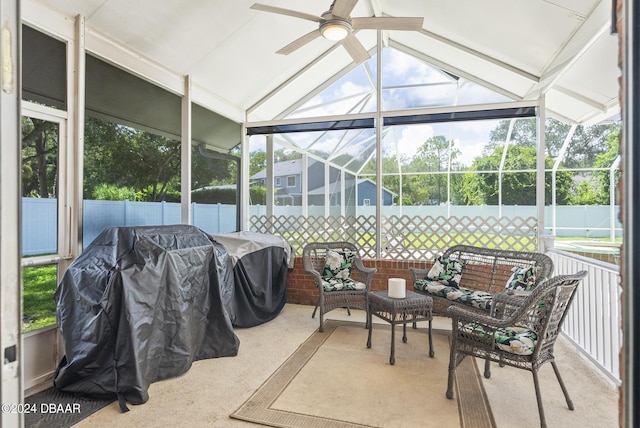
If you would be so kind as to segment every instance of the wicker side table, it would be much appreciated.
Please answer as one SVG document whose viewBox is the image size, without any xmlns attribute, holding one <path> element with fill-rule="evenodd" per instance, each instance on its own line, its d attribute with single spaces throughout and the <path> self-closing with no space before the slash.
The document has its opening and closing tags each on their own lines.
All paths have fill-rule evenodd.
<svg viewBox="0 0 640 428">
<path fill-rule="evenodd" d="M 429 340 L 429 356 L 434 357 L 432 334 L 432 309 L 433 301 L 431 297 L 407 290 L 405 298 L 398 299 L 389 297 L 387 291 L 367 292 L 367 324 L 369 329 L 368 333 L 367 348 L 371 348 L 372 327 L 372 315 L 391 323 L 391 343 L 390 364 L 395 365 L 395 328 L 396 324 L 403 324 L 403 342 L 407 343 L 406 328 L 407 323 L 412 323 L 425 320 L 429 322 L 428 334 Z"/>
</svg>

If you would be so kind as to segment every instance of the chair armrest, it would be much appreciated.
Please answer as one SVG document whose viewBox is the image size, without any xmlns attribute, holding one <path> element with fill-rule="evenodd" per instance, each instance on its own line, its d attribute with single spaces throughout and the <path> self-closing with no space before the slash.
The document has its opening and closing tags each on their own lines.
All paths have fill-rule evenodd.
<svg viewBox="0 0 640 428">
<path fill-rule="evenodd" d="M 531 292 L 519 291 L 505 291 L 503 292 L 498 292 L 493 296 L 492 301 L 490 316 L 497 318 L 503 318 L 513 313 L 524 303 Z"/>
<path fill-rule="evenodd" d="M 377 268 L 369 267 L 357 267 L 356 265 L 356 269 L 360 272 L 367 275 L 372 274 L 374 274 L 376 271 L 377 273 Z"/>
<path fill-rule="evenodd" d="M 416 280 L 426 278 L 427 274 L 428 273 L 430 269 L 422 269 L 413 267 L 409 267 L 409 270 L 411 273 L 414 284 Z"/>
<path fill-rule="evenodd" d="M 500 319 L 485 315 L 473 312 L 457 306 L 450 306 L 447 310 L 448 315 L 454 324 L 457 322 L 465 323 L 472 322 L 494 328 L 506 327 L 510 325 L 511 319 Z"/>
<path fill-rule="evenodd" d="M 321 287 L 322 282 L 321 277 L 322 279 L 321 273 L 316 270 L 309 268 L 304 270 L 306 271 L 305 272 L 313 276 L 314 280 L 314 285 L 321 290 L 322 290 L 322 285 Z"/>
<path fill-rule="evenodd" d="M 377 268 L 367 267 L 363 265 L 359 266 L 361 264 L 357 263 L 353 267 L 358 271 L 359 275 L 360 282 L 363 282 L 367 286 L 367 290 L 369 290 L 373 275 L 377 272 Z"/>
</svg>

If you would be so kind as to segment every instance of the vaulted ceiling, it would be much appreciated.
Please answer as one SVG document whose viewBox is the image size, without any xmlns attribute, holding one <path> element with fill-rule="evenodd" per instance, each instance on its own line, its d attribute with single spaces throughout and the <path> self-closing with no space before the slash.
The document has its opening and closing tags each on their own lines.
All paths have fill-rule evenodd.
<svg viewBox="0 0 640 428">
<path fill-rule="evenodd" d="M 87 51 L 140 75 L 175 92 L 181 93 L 183 76 L 190 76 L 193 101 L 238 122 L 275 119 L 298 99 L 333 77 L 356 66 L 351 57 L 336 43 L 319 37 L 288 55 L 277 54 L 277 50 L 319 26 L 312 21 L 251 9 L 256 0 L 134 0 L 24 0 L 22 13 L 25 23 L 46 30 L 56 37 L 56 30 L 79 16 L 84 19 Z M 615 116 L 619 113 L 618 95 L 617 36 L 611 34 L 611 1 L 601 0 L 358 0 L 351 17 L 391 16 L 424 18 L 421 31 L 383 31 L 384 43 L 412 54 L 450 73 L 479 83 L 516 100 L 534 100 L 544 93 L 548 114 L 572 123 L 592 123 Z M 331 0 L 259 0 L 263 4 L 319 16 L 331 7 Z M 377 35 L 376 30 L 358 30 L 355 35 L 371 55 L 375 54 Z"/>
</svg>

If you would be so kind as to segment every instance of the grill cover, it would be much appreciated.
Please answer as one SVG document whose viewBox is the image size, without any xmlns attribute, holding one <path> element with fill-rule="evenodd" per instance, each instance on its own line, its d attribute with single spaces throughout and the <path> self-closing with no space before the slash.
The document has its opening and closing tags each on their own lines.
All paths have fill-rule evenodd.
<svg viewBox="0 0 640 428">
<path fill-rule="evenodd" d="M 228 233 L 211 235 L 215 240 L 224 246 L 231 260 L 233 272 L 233 279 L 235 284 L 231 303 L 228 307 L 233 325 L 237 327 L 252 327 L 270 321 L 278 315 L 286 303 L 288 270 L 293 268 L 295 256 L 289 243 L 279 236 L 246 231 Z"/>
<path fill-rule="evenodd" d="M 233 277 L 230 259 L 224 247 L 198 228 L 186 225 L 139 227 L 117 227 L 105 229 L 68 268 L 55 294 L 58 320 L 64 344 L 65 356 L 60 363 L 54 378 L 54 384 L 59 390 L 91 398 L 117 398 L 133 404 L 142 404 L 148 400 L 148 388 L 151 383 L 185 373 L 196 360 L 237 355 L 239 343 L 227 310 L 233 296 Z"/>
</svg>

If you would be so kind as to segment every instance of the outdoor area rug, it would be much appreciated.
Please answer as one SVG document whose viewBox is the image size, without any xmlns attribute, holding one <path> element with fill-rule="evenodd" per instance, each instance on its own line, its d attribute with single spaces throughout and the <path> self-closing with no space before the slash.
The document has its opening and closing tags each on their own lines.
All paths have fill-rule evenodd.
<svg viewBox="0 0 640 428">
<path fill-rule="evenodd" d="M 385 427 L 430 426 L 474 428 L 493 428 L 495 424 L 475 361 L 468 356 L 457 368 L 454 399 L 450 400 L 445 397 L 449 351 L 449 335 L 446 331 L 433 330 L 435 358 L 428 357 L 427 330 L 407 328 L 408 342 L 403 344 L 401 327 L 396 327 L 395 365 L 389 365 L 391 326 L 384 324 L 374 324 L 371 349 L 366 347 L 367 333 L 363 323 L 330 320 L 325 323 L 325 331 L 312 334 L 284 364 L 238 409 L 230 417 L 274 427 Z"/>
<path fill-rule="evenodd" d="M 116 400 L 88 400 L 77 397 L 72 394 L 64 393 L 52 387 L 25 398 L 25 406 L 34 411 L 25 414 L 25 428 L 68 428 L 100 409 L 106 406 Z"/>
</svg>

